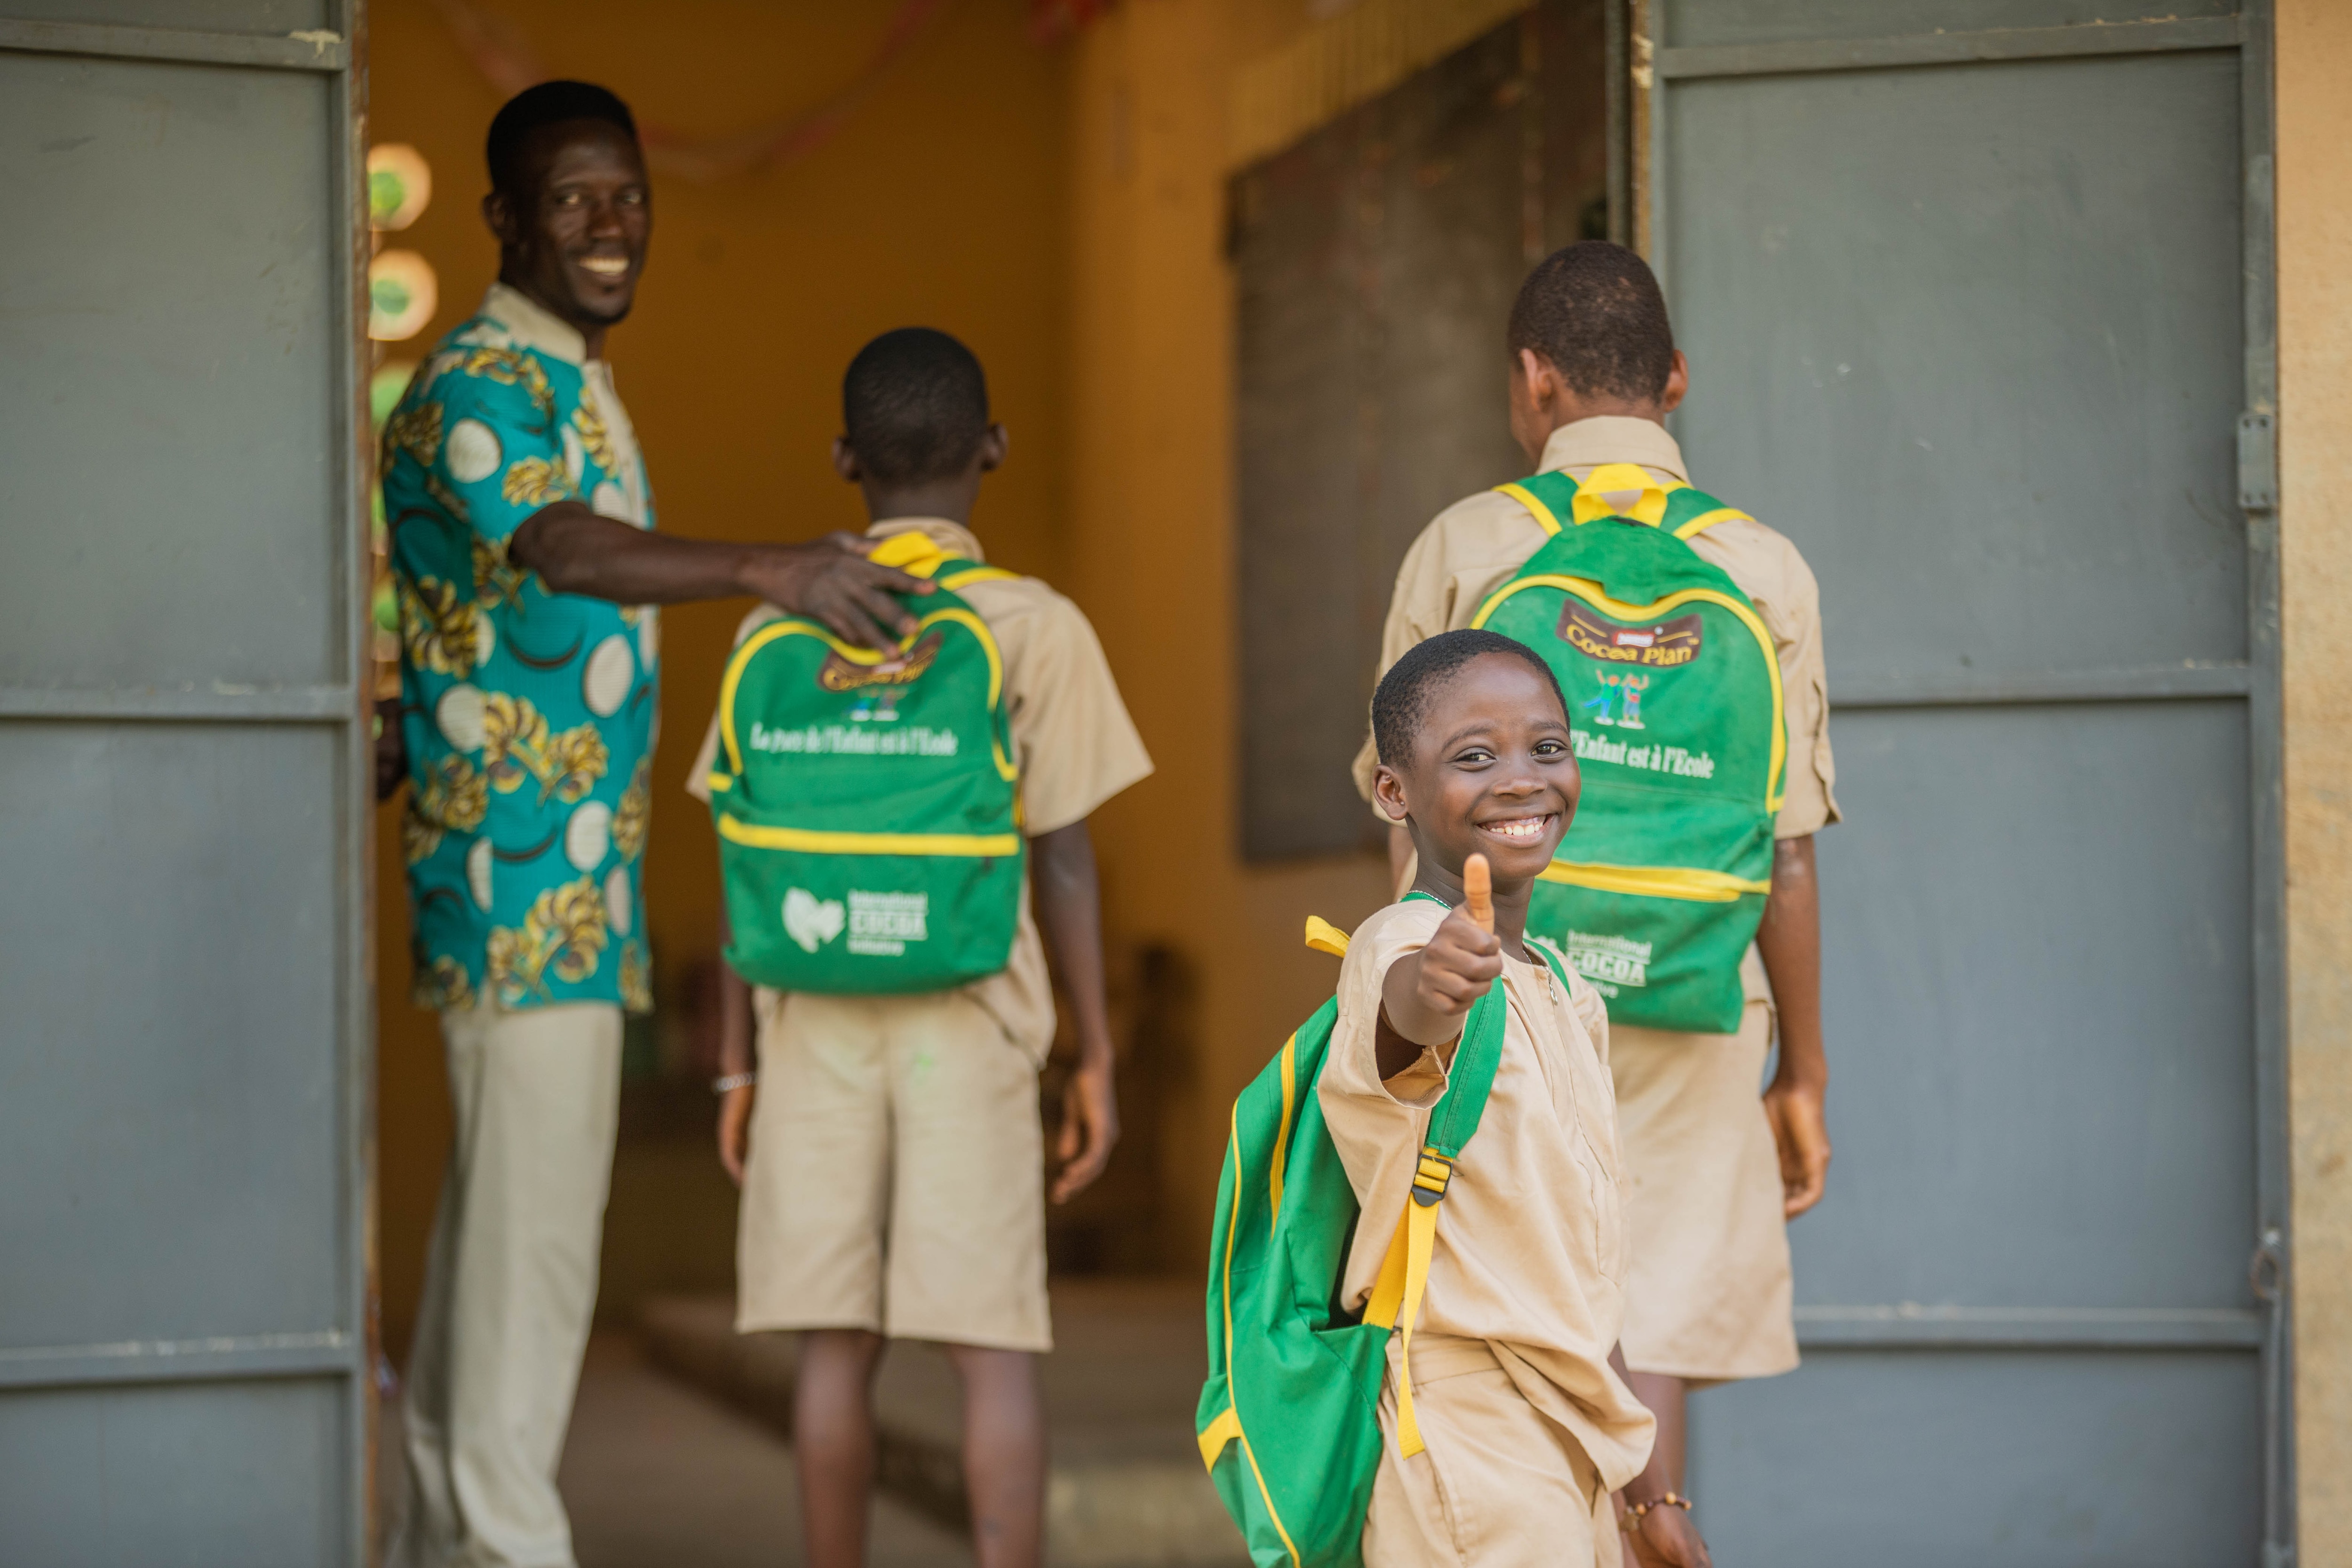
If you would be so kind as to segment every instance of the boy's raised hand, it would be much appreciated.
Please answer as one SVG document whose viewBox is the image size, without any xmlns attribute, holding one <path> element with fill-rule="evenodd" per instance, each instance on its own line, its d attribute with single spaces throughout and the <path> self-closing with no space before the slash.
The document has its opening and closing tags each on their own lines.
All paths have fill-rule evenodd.
<svg viewBox="0 0 2352 1568">
<path fill-rule="evenodd" d="M 1450 910 L 1424 948 L 1391 966 L 1382 984 L 1383 1011 L 1389 1028 L 1412 1047 L 1441 1045 L 1457 1037 L 1468 1010 L 1503 971 L 1501 943 L 1493 932 L 1489 868 L 1484 855 L 1472 855 L 1465 867 L 1465 903 Z M 1382 1051 L 1383 1076 L 1394 1076 Z"/>
</svg>

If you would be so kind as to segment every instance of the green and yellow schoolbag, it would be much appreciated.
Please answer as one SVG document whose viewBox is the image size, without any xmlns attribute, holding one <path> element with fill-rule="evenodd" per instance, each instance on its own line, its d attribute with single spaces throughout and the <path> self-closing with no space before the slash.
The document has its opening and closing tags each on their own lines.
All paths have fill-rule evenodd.
<svg viewBox="0 0 2352 1568">
<path fill-rule="evenodd" d="M 1574 820 L 1533 893 L 1528 938 L 1550 947 L 1601 991 L 1612 1021 L 1671 1031 L 1736 1032 L 1745 1001 L 1739 971 L 1770 890 L 1774 821 L 1782 798 L 1786 742 L 1779 661 L 1771 636 L 1739 587 L 1685 542 L 1710 525 L 1744 515 L 1690 486 L 1657 480 L 1633 465 L 1604 465 L 1582 482 L 1552 471 L 1499 488 L 1527 507 L 1550 536 L 1514 577 L 1486 599 L 1470 623 L 1526 643 L 1551 666 L 1566 696 L 1583 788 Z"/>
<path fill-rule="evenodd" d="M 936 593 L 905 600 L 919 624 L 891 658 L 842 642 L 818 622 L 789 616 L 756 627 L 727 663 L 719 700 L 719 747 L 709 779 L 731 935 L 725 958 L 747 981 L 783 990 L 838 994 L 905 994 L 952 988 L 1003 969 L 1015 934 L 1025 852 L 999 649 L 985 623 L 954 591 L 975 581 L 1015 574 L 949 555 L 918 531 L 887 540 L 871 558 L 937 583 Z"/>
<path fill-rule="evenodd" d="M 1402 1330 L 1408 1375 L 1400 1381 L 1398 1439 L 1406 1456 L 1423 1451 L 1408 1377 L 1411 1344 L 1449 1177 L 1478 1128 L 1502 1052 L 1506 1005 L 1500 980 L 1470 1010 L 1448 1074 L 1450 1087 L 1433 1110 L 1410 1201 L 1397 1220 L 1378 1282 L 1360 1318 L 1340 1308 L 1341 1276 L 1360 1216 L 1351 1184 L 1323 1120 L 1317 1088 L 1339 1009 L 1336 996 L 1303 1024 L 1234 1103 L 1213 1228 L 1207 1296 L 1208 1377 L 1195 1413 L 1201 1456 L 1257 1568 L 1355 1568 L 1382 1445 L 1377 1413 L 1391 1333 Z M 1307 921 L 1308 945 L 1343 955 L 1348 937 L 1318 920 Z"/>
</svg>

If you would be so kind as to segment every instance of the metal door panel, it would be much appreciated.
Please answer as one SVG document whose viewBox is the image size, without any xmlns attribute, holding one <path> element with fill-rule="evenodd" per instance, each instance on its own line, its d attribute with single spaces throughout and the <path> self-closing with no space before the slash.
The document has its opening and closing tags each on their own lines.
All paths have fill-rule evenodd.
<svg viewBox="0 0 2352 1568">
<path fill-rule="evenodd" d="M 0 1563 L 355 1565 L 366 1560 L 368 1121 L 372 1008 L 366 645 L 362 172 L 352 50 L 358 5 L 105 0 L 87 9 L 0 2 L 0 176 L 12 203 L 0 291 L 0 882 L 11 894 L 0 923 Z"/>
<path fill-rule="evenodd" d="M 2281 1563 L 2293 1545 L 2284 1306 L 2252 1289 L 2249 1260 L 2284 1250 L 2274 560 L 2260 494 L 2237 470 L 2239 413 L 2272 407 L 2266 12 L 2083 17 L 2061 5 L 1649 0 L 1659 39 L 1647 124 L 1647 236 L 1695 373 L 1677 427 L 1700 482 L 1787 532 L 1821 581 L 1843 823 L 1821 838 L 1825 999 L 1838 1158 L 1825 1203 L 1791 1229 L 1804 1366 L 1789 1376 L 1706 1393 L 1694 1405 L 1692 1480 L 1719 1559 L 1774 1563 Z"/>
<path fill-rule="evenodd" d="M 2259 1531 L 2260 1402 L 2252 1357 L 2221 1353 L 1872 1352 L 1815 1352 L 1799 1377 L 1727 1386 L 1704 1396 L 1707 1420 L 1694 1432 L 1694 1467 L 1706 1474 L 1702 1521 L 1738 1519 L 1738 1562 L 1833 1568 L 2205 1568 L 2252 1562 Z M 1732 1551 L 1717 1543 L 1717 1562 L 1734 1562 Z"/>
<path fill-rule="evenodd" d="M 16 725 L 0 746 L 0 799 L 10 803 L 11 831 L 0 835 L 0 886 L 19 890 L 0 908 L 0 994 L 11 998 L 0 1071 L 0 1147 L 41 1182 L 0 1182 L 0 1258 L 43 1259 L 42 1267 L 0 1268 L 0 1352 L 28 1346 L 267 1334 L 336 1323 L 345 1283 L 330 1237 L 349 1194 L 336 1172 L 339 1063 L 319 1045 L 337 1033 L 339 988 L 332 966 L 307 959 L 338 916 L 338 736 L 321 727 Z"/>
<path fill-rule="evenodd" d="M 333 1504 L 342 1471 L 352 1464 L 339 1391 L 331 1382 L 289 1380 L 239 1387 L 131 1386 L 99 1394 L 23 1394 L 0 1402 L 0 1562 L 29 1568 L 307 1568 L 343 1560 Z"/>
<path fill-rule="evenodd" d="M 331 679 L 338 662 L 337 536 L 321 522 L 336 514 L 341 470 L 329 458 L 339 413 L 334 365 L 341 274 L 324 236 L 318 195 L 329 184 L 331 80 L 320 75 L 0 53 L 0 180 L 19 213 L 58 216 L 12 224 L 0 295 L 0 470 L 9 475 L 8 572 L 0 574 L 0 673 L 25 685 L 301 685 Z"/>
<path fill-rule="evenodd" d="M 2254 1168 L 2248 889 L 2252 879 L 2244 780 L 2249 764 L 2242 703 L 2212 701 L 1907 709 L 1843 713 L 1835 721 L 1840 799 L 1850 820 L 1821 836 L 1826 1028 L 1834 1046 L 1837 1170 L 1819 1213 L 1791 1228 L 1800 1302 L 1928 1302 L 1976 1306 L 2216 1308 L 2242 1306 Z"/>
<path fill-rule="evenodd" d="M 1676 145 L 1705 149 L 1668 195 L 1678 333 L 1693 353 L 1693 390 L 1679 426 L 1706 484 L 1782 529 L 1807 552 L 1831 609 L 1840 676 L 1890 681 L 1922 674 L 2116 668 L 2246 658 L 2242 528 L 2235 507 L 2234 424 L 2242 396 L 2237 145 L 2212 129 L 2237 123 L 2236 54 L 2216 52 L 1694 82 L 1672 93 L 1669 133 Z"/>
<path fill-rule="evenodd" d="M 331 26 L 330 7 L 320 0 L 8 0 L 6 17 L 80 24 L 123 25 L 208 32 L 280 35 Z"/>
<path fill-rule="evenodd" d="M 2136 10 L 2106 0 L 1708 0 L 1700 5 L 1670 2 L 1663 41 L 1671 46 L 1750 45 L 2015 28 L 2033 29 L 2123 20 Z M 2232 0 L 2168 0 L 2162 9 L 2167 17 L 2195 18 L 2228 16 L 2237 9 Z"/>
</svg>

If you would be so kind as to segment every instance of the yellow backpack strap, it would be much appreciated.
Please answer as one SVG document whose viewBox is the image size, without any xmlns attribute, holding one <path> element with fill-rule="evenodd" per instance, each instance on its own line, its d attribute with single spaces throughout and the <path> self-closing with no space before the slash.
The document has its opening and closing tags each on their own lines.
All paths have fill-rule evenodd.
<svg viewBox="0 0 2352 1568">
<path fill-rule="evenodd" d="M 1319 917 L 1308 916 L 1305 925 L 1305 943 L 1308 948 L 1339 957 L 1345 957 L 1349 946 L 1349 936 Z"/>
<path fill-rule="evenodd" d="M 1425 1449 L 1415 1414 L 1410 1363 L 1412 1335 L 1426 1286 L 1439 1211 L 1454 1164 L 1433 1148 L 1423 1148 L 1407 1203 L 1366 1309 L 1364 1320 L 1368 1324 L 1402 1329 L 1398 1392 L 1397 1437 L 1401 1455 L 1409 1458 Z"/>
</svg>

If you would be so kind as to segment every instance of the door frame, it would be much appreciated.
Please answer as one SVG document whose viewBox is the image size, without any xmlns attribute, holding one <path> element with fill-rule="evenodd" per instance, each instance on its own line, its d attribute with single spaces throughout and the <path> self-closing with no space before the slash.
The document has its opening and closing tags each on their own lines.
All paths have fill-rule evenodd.
<svg viewBox="0 0 2352 1568">
<path fill-rule="evenodd" d="M 368 539 L 373 437 L 367 403 L 369 234 L 366 196 L 366 0 L 323 0 L 327 28 L 284 36 L 0 17 L 0 52 L 310 74 L 327 79 L 330 217 L 326 242 L 343 288 L 331 293 L 334 383 L 343 390 L 329 426 L 336 514 L 319 521 L 336 539 L 329 589 L 337 601 L 336 658 L 331 680 L 318 685 L 62 688 L 0 683 L 0 735 L 11 722 L 325 727 L 340 732 L 335 818 L 337 1086 L 339 1268 L 342 1291 L 334 1323 L 247 1336 L 48 1347 L 0 1357 L 0 1395 L 124 1386 L 296 1379 L 342 1384 L 344 1467 L 335 1504 L 341 1560 L 355 1565 L 370 1562 L 373 1534 L 374 1378 L 377 1352 L 374 1205 L 373 758 L 368 621 L 373 563 Z"/>
<path fill-rule="evenodd" d="M 1612 225 L 1666 278 L 1674 236 L 1655 183 L 1667 163 L 1669 118 L 1660 99 L 1680 81 L 2235 48 L 2240 59 L 2243 384 L 2237 434 L 2239 504 L 2246 523 L 2247 662 L 2237 666 L 1976 676 L 1832 685 L 1832 710 L 2045 702 L 2240 699 L 2247 704 L 2256 1172 L 2249 1277 L 2263 1308 L 2213 1315 L 2210 1323 L 2155 1322 L 2128 1310 L 2079 1312 L 2068 1325 L 1980 1310 L 1958 1321 L 1799 1321 L 1800 1343 L 1920 1350 L 1991 1347 L 2185 1349 L 2234 1346 L 2259 1350 L 2263 1408 L 2263 1568 L 2287 1568 L 2296 1542 L 2286 1007 L 2282 679 L 2276 426 L 2278 413 L 2273 0 L 2240 0 L 2236 15 L 1829 40 L 1659 47 L 1664 16 L 1675 0 L 1625 0 L 1611 40 L 1623 37 L 1623 83 L 1612 82 L 1612 146 L 1626 148 L 1622 174 L 1612 156 Z"/>
</svg>

